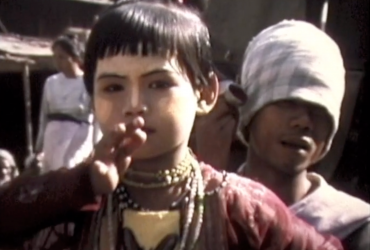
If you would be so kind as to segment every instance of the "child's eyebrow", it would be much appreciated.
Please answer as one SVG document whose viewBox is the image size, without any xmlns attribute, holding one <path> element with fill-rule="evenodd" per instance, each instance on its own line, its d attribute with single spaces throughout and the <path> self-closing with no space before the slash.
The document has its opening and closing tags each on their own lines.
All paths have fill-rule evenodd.
<svg viewBox="0 0 370 250">
<path fill-rule="evenodd" d="M 174 73 L 173 71 L 166 69 L 154 69 L 154 70 L 147 72 L 141 75 L 140 77 L 147 77 L 155 74 L 164 73 Z"/>
<path fill-rule="evenodd" d="M 99 80 L 101 80 L 107 78 L 114 78 L 127 79 L 127 76 L 122 75 L 114 73 L 102 73 L 96 78 Z"/>
<path fill-rule="evenodd" d="M 101 80 L 107 78 L 119 78 L 125 80 L 128 78 L 126 75 L 122 75 L 115 73 L 101 73 L 97 78 L 97 80 Z M 173 73 L 175 72 L 167 69 L 154 69 L 154 70 L 147 72 L 139 76 L 142 78 L 144 78 L 155 74 L 164 73 Z"/>
</svg>

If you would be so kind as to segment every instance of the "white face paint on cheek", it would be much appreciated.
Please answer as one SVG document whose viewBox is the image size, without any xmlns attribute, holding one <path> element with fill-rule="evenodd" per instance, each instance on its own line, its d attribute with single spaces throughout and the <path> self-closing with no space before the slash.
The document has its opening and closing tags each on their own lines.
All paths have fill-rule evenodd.
<svg viewBox="0 0 370 250">
<path fill-rule="evenodd" d="M 162 96 L 162 98 L 156 103 L 158 110 L 162 110 L 162 112 L 158 114 L 164 116 L 170 114 L 175 116 L 184 115 L 192 110 L 196 110 L 196 98 L 191 88 L 182 87 L 182 88 L 177 91 L 173 95 L 167 96 Z"/>
<path fill-rule="evenodd" d="M 179 73 L 175 76 L 177 81 L 179 85 L 176 89 L 178 89 L 172 95 L 168 96 L 164 96 L 160 99 L 158 103 L 158 109 L 163 110 L 168 114 L 172 114 L 176 116 L 183 115 L 188 112 L 195 108 L 194 104 L 196 103 L 196 99 L 193 88 L 190 81 L 178 62 L 177 58 L 172 58 L 166 62 L 166 67 L 170 69 L 174 72 Z"/>
<path fill-rule="evenodd" d="M 175 112 L 170 110 L 172 110 L 171 101 L 172 103 L 172 98 L 170 97 L 163 97 L 157 102 L 157 106 L 158 110 L 161 110 L 169 112 Z"/>
<path fill-rule="evenodd" d="M 111 101 L 107 99 L 100 97 L 95 97 L 95 104 L 94 102 L 95 108 L 95 113 L 99 124 L 104 125 L 109 125 L 107 124 L 106 124 L 111 116 L 113 111 L 113 105 Z"/>
</svg>

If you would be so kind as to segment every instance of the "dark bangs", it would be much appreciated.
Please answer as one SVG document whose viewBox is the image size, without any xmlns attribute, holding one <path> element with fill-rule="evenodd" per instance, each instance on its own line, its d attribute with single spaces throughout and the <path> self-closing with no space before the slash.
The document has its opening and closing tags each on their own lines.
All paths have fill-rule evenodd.
<svg viewBox="0 0 370 250">
<path fill-rule="evenodd" d="M 91 95 L 93 92 L 93 85 L 97 62 L 98 60 L 121 54 L 140 55 L 146 56 L 155 55 L 176 55 L 180 63 L 191 79 L 194 86 L 208 85 L 209 74 L 212 72 L 211 53 L 208 29 L 202 21 L 198 14 L 184 6 L 166 3 L 139 1 L 141 2 L 128 2 L 113 7 L 102 14 L 92 30 L 87 44 L 84 65 L 85 73 L 84 75 L 86 88 Z"/>
</svg>

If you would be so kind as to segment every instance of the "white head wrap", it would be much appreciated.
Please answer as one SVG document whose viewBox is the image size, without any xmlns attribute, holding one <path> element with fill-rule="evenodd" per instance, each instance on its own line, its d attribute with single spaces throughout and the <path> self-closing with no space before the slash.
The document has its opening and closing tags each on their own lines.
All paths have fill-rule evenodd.
<svg viewBox="0 0 370 250">
<path fill-rule="evenodd" d="M 339 47 L 331 38 L 322 31 L 307 22 L 290 20 L 280 22 L 262 31 L 250 42 L 245 53 L 241 73 L 241 85 L 248 97 L 248 101 L 240 109 L 240 129 L 247 127 L 255 113 L 268 104 L 279 100 L 296 99 L 312 103 L 323 107 L 331 118 L 333 125 L 333 129 L 328 141 L 326 149 L 322 156 L 323 157 L 330 148 L 332 140 L 338 128 L 341 105 L 345 89 L 345 70 Z"/>
</svg>

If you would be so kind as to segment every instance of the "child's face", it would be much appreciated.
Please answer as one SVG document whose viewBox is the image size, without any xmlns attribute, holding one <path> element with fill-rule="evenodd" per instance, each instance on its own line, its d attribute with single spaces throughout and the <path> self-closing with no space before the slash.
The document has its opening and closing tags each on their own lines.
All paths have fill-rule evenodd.
<svg viewBox="0 0 370 250">
<path fill-rule="evenodd" d="M 0 159 L 0 186 L 4 183 L 10 181 L 11 179 L 11 171 L 12 167 L 10 163 L 7 159 L 1 158 Z"/>
<path fill-rule="evenodd" d="M 53 48 L 53 54 L 54 60 L 57 70 L 63 73 L 70 71 L 73 67 L 74 64 L 76 64 L 76 61 L 67 53 L 59 46 L 58 45 Z"/>
<path fill-rule="evenodd" d="M 148 56 L 150 57 L 122 55 L 98 60 L 94 84 L 94 104 L 96 117 L 102 130 L 103 134 L 113 129 L 120 123 L 127 124 L 132 121 L 134 117 L 140 116 L 144 118 L 145 122 L 144 130 L 148 136 L 146 143 L 132 156 L 137 159 L 143 159 L 153 157 L 170 151 L 182 145 L 187 145 L 198 107 L 199 94 L 193 88 L 189 79 L 175 57 Z"/>
<path fill-rule="evenodd" d="M 256 115 L 251 124 L 249 134 L 249 148 L 253 150 L 258 156 L 276 169 L 282 172 L 293 176 L 315 163 L 321 156 L 325 148 L 332 129 L 331 120 L 324 108 L 308 103 L 302 101 L 282 100 L 269 105 L 265 107 Z"/>
</svg>

